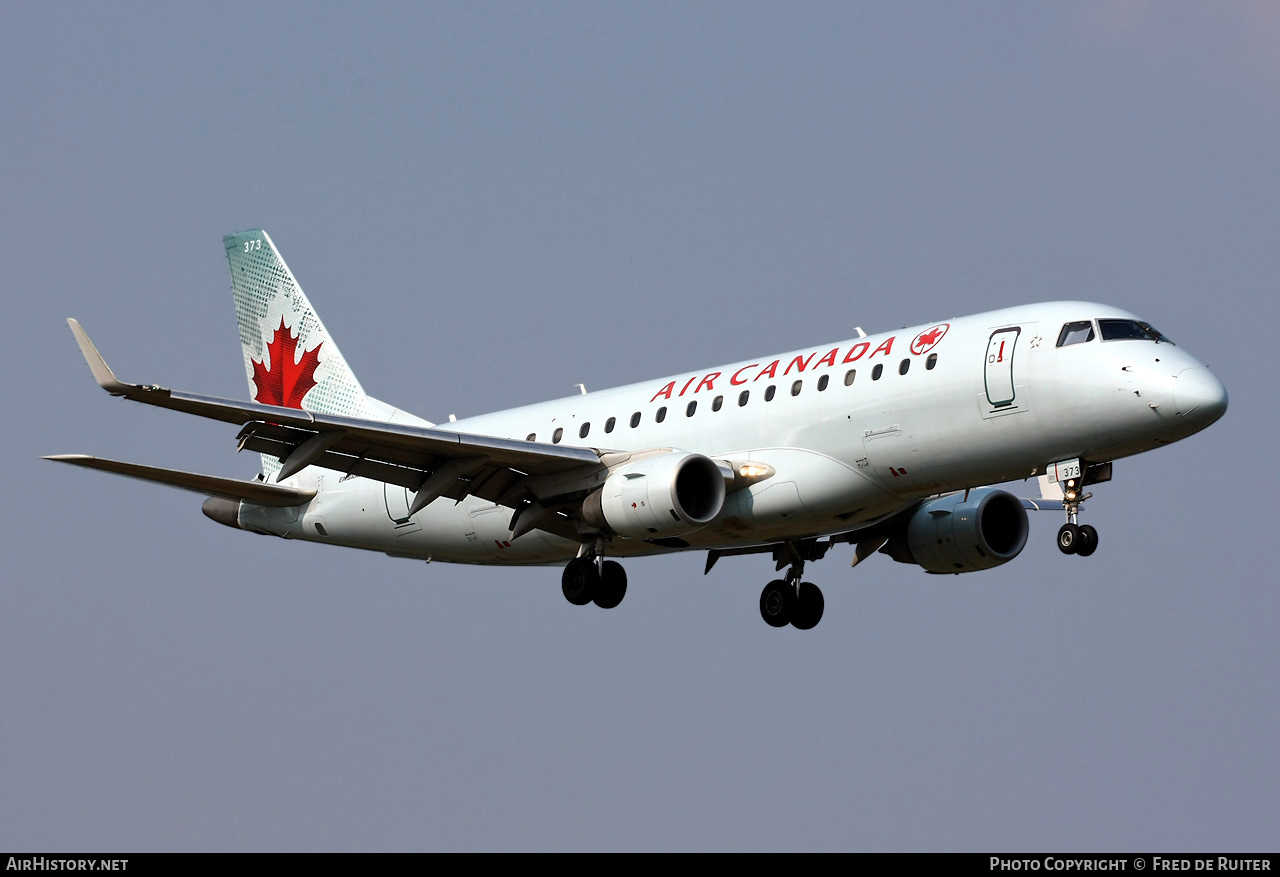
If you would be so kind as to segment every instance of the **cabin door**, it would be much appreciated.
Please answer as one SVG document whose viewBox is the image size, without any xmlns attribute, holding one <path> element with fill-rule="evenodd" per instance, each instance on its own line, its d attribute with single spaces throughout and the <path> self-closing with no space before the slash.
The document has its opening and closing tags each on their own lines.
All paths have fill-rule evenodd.
<svg viewBox="0 0 1280 877">
<path fill-rule="evenodd" d="M 984 419 L 1027 410 L 1029 401 L 1026 397 L 1027 367 L 1027 341 L 1023 337 L 1025 326 L 996 328 L 989 337 L 985 352 L 983 393 L 978 396 Z M 1038 336 L 1031 340 L 1032 347 L 1040 340 Z"/>
<path fill-rule="evenodd" d="M 986 397 L 989 405 L 996 408 L 1014 405 L 1016 397 L 1013 369 L 1017 344 L 1021 331 L 1020 327 L 1001 328 L 991 334 L 986 351 L 985 380 Z"/>
</svg>

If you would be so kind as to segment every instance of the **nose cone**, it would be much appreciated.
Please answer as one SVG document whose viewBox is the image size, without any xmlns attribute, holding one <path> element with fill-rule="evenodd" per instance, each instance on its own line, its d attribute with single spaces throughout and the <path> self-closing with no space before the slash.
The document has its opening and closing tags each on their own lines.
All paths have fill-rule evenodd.
<svg viewBox="0 0 1280 877">
<path fill-rule="evenodd" d="M 1186 368 L 1178 374 L 1174 388 L 1174 400 L 1178 415 L 1200 428 L 1204 428 L 1217 420 L 1225 413 L 1228 402 L 1227 391 L 1220 381 L 1205 367 Z"/>
</svg>

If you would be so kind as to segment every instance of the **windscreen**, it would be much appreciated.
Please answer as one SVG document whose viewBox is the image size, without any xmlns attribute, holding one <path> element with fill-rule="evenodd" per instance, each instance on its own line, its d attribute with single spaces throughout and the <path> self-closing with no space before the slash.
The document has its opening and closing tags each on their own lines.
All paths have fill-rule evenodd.
<svg viewBox="0 0 1280 877">
<path fill-rule="evenodd" d="M 1098 326 L 1103 341 L 1124 340 L 1142 340 L 1158 342 L 1172 343 L 1159 332 L 1145 322 L 1122 319 L 1098 319 Z"/>
</svg>

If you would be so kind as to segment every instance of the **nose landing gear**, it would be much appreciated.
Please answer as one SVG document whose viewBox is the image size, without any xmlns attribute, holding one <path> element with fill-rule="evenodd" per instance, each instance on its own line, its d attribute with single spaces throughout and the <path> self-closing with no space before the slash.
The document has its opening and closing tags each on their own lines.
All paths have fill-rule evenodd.
<svg viewBox="0 0 1280 877">
<path fill-rule="evenodd" d="M 1069 522 L 1061 527 L 1057 536 L 1057 543 L 1060 550 L 1065 554 L 1076 554 L 1082 556 L 1089 556 L 1096 550 L 1098 543 L 1098 534 L 1096 529 L 1090 525 L 1079 525 Z"/>
<path fill-rule="evenodd" d="M 1066 481 L 1063 486 L 1063 505 L 1067 518 L 1067 523 L 1060 528 L 1057 535 L 1057 544 L 1060 551 L 1065 554 L 1076 554 L 1080 556 L 1090 556 L 1096 551 L 1099 539 L 1097 530 L 1090 525 L 1078 525 L 1078 519 L 1081 503 L 1093 494 L 1080 495 L 1081 479 L 1073 478 Z"/>
</svg>

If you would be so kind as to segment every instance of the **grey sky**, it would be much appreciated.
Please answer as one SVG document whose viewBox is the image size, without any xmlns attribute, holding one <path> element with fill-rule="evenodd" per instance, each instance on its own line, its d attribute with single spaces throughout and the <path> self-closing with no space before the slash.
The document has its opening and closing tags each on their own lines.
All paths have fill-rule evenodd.
<svg viewBox="0 0 1280 877">
<path fill-rule="evenodd" d="M 9 4 L 0 33 L 0 224 L 10 254 L 3 280 L 3 576 L 0 604 L 0 848 L 40 850 L 334 849 L 1275 850 L 1280 821 L 1274 350 L 1280 221 L 1280 8 L 1273 3 L 207 5 Z M 475 413 L 751 356 L 1028 301 L 1083 297 L 1135 310 L 1211 366 L 1231 391 L 1230 412 L 1203 435 L 1118 465 L 1085 511 L 1102 544 L 1089 561 L 1057 554 L 1058 514 L 1038 514 L 1024 555 L 997 571 L 939 578 L 878 556 L 850 572 L 848 548 L 808 570 L 827 595 L 827 616 L 813 633 L 767 629 L 755 606 L 769 563 L 729 558 L 703 579 L 701 554 L 631 562 L 627 602 L 612 612 L 570 607 L 558 592 L 559 571 L 453 567 L 255 537 L 207 522 L 192 495 L 42 462 L 41 453 L 82 452 L 248 478 L 257 457 L 234 455 L 233 429 L 107 398 L 93 384 L 63 319 L 78 317 L 122 378 L 242 398 L 245 385 L 220 235 L 265 226 L 369 392 L 436 421 Z"/>
</svg>

